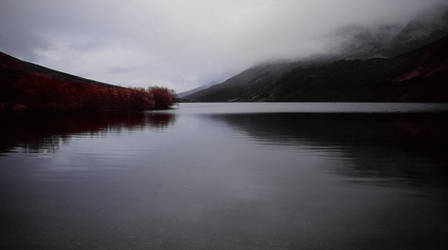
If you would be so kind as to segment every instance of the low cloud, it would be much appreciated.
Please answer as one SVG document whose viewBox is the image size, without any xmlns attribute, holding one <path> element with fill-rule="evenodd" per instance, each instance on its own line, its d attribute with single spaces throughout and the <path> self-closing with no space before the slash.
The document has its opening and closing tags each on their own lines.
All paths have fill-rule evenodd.
<svg viewBox="0 0 448 250">
<path fill-rule="evenodd" d="M 181 91 L 215 80 L 221 80 L 254 64 L 268 60 L 304 58 L 315 54 L 328 53 L 344 41 L 344 37 L 334 33 L 346 27 L 375 27 L 387 24 L 401 26 L 422 11 L 445 1 L 441 0 L 342 0 L 338 1 L 328 0 L 228 0 L 224 1 L 176 0 L 169 1 L 157 0 L 148 1 L 138 0 L 120 1 L 84 0 L 72 1 L 50 0 L 31 1 L 23 0 L 3 0 L 0 9 L 0 50 L 17 57 L 60 70 L 101 81 L 127 86 L 147 87 L 155 84 L 162 85 Z"/>
</svg>

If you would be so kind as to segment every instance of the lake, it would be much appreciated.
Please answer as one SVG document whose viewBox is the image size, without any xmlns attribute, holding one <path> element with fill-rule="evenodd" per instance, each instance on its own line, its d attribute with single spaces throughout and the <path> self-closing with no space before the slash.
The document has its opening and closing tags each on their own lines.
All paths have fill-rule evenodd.
<svg viewBox="0 0 448 250">
<path fill-rule="evenodd" d="M 20 114 L 4 116 L 1 123 L 0 141 L 0 193 L 1 249 L 448 249 L 448 104 L 335 103 L 183 103 L 172 110 L 140 113 L 116 113 L 25 116 Z"/>
</svg>

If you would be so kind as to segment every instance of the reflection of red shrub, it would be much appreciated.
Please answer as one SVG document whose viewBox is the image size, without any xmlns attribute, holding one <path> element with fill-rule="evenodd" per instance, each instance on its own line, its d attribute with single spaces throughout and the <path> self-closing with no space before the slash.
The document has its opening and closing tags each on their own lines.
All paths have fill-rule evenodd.
<svg viewBox="0 0 448 250">
<path fill-rule="evenodd" d="M 26 73 L 12 84 L 7 102 L 2 109 L 8 109 L 20 105 L 21 109 L 44 110 L 59 110 L 63 111 L 70 110 L 135 110 L 158 109 L 167 109 L 173 102 L 173 98 L 169 90 L 165 88 L 152 88 L 148 90 L 137 88 L 129 88 L 102 86 L 97 84 L 89 84 L 81 82 L 70 82 L 36 73 Z"/>
<path fill-rule="evenodd" d="M 174 116 L 171 114 L 151 114 L 149 117 L 149 125 L 153 127 L 167 127 L 169 124 L 174 122 Z"/>
<path fill-rule="evenodd" d="M 176 117 L 172 114 L 156 114 L 141 112 L 125 112 L 101 112 L 97 113 L 85 112 L 76 112 L 68 114 L 53 113 L 23 114 L 3 114 L 0 126 L 0 153 L 7 152 L 12 148 L 18 146 L 23 147 L 30 152 L 43 152 L 40 150 L 57 150 L 62 141 L 67 142 L 73 135 L 80 134 L 85 134 L 101 136 L 108 132 L 112 131 L 117 132 L 123 129 L 130 130 L 138 130 L 148 128 L 164 128 L 174 123 Z"/>
</svg>

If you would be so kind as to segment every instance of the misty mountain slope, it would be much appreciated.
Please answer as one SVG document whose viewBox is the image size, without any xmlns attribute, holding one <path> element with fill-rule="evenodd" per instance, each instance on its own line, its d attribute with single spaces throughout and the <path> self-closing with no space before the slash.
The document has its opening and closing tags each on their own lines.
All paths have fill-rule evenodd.
<svg viewBox="0 0 448 250">
<path fill-rule="evenodd" d="M 441 101 L 445 102 L 448 101 L 448 35 L 440 40 L 428 46 L 423 47 L 405 55 L 397 58 L 397 60 L 405 60 L 393 73 L 394 77 L 390 79 L 401 91 L 400 99 L 404 100 Z"/>
<path fill-rule="evenodd" d="M 398 25 L 389 24 L 391 25 L 380 25 L 372 28 L 368 28 L 360 26 L 350 26 L 337 30 L 334 35 L 343 41 L 340 46 L 339 57 L 347 59 L 367 59 L 375 57 L 378 58 L 384 58 L 389 56 L 381 51 L 389 45 L 390 45 L 392 41 L 402 28 Z"/>
<path fill-rule="evenodd" d="M 213 81 L 209 83 L 198 87 L 190 90 L 178 93 L 177 94 L 178 97 L 181 98 L 185 97 L 189 95 L 191 95 L 202 90 L 209 88 L 219 83 L 215 81 Z"/>
<path fill-rule="evenodd" d="M 309 61 L 268 63 L 252 67 L 230 78 L 222 83 L 216 85 L 209 88 L 184 97 L 185 99 L 207 101 L 240 101 L 238 96 L 243 95 L 248 97 L 247 101 L 254 100 L 259 100 L 267 97 L 265 92 L 274 86 L 280 78 L 292 70 L 299 67 L 309 67 L 312 65 L 316 64 L 325 59 L 315 59 Z"/>
<path fill-rule="evenodd" d="M 304 70 L 298 69 L 293 71 L 278 81 L 278 85 L 271 89 L 269 98 L 266 100 L 275 101 L 355 101 L 393 99 L 395 92 L 390 89 L 383 91 L 388 86 L 383 86 L 382 80 L 395 65 L 387 59 L 371 59 L 366 61 L 356 60 L 341 60 L 333 63 Z"/>
<path fill-rule="evenodd" d="M 397 59 L 397 57 L 441 39 L 448 33 L 448 9 L 445 5 L 436 10 L 427 11 L 413 19 L 402 28 L 395 25 L 382 25 L 370 29 L 357 26 L 346 27 L 338 31 L 339 35 L 346 41 L 341 45 L 341 51 L 334 56 L 311 65 L 322 65 L 311 69 L 305 61 L 285 64 L 277 63 L 265 64 L 248 69 L 216 86 L 184 96 L 185 100 L 200 101 L 268 101 L 291 100 L 364 100 L 396 100 L 399 91 L 395 88 L 390 89 L 385 79 L 389 77 L 387 73 L 394 70 L 406 56 Z M 317 85 L 325 86 L 327 94 L 316 98 Z M 340 83 L 325 85 L 329 82 L 343 81 L 347 89 L 339 91 Z M 345 59 L 333 64 L 328 62 L 337 60 L 334 58 Z M 383 91 L 378 86 L 382 85 L 389 90 Z M 302 81 L 299 86 L 293 81 Z M 371 92 L 379 96 L 374 99 Z M 382 60 L 385 58 L 394 58 L 394 60 Z M 366 86 L 360 90 L 359 86 Z M 286 76 L 291 71 L 295 72 Z"/>
<path fill-rule="evenodd" d="M 294 64 L 277 74 L 272 74 L 264 68 L 249 69 L 230 79 L 221 84 L 185 97 L 187 99 L 195 101 L 210 102 L 243 101 L 292 101 L 296 100 L 307 101 L 317 101 L 346 99 L 352 88 L 341 92 L 340 88 L 340 84 L 329 84 L 329 80 L 339 82 L 345 82 L 344 86 L 359 86 L 363 85 L 362 77 L 375 78 L 379 74 L 385 74 L 390 68 L 385 63 L 386 59 L 373 59 L 364 64 L 359 60 L 342 60 L 335 62 L 326 64 L 309 66 L 298 65 Z M 367 93 L 372 90 L 366 88 L 362 91 Z M 361 100 L 364 96 L 357 93 Z M 322 95 L 325 90 L 326 95 Z"/>
<path fill-rule="evenodd" d="M 381 49 L 378 53 L 391 57 L 397 56 L 404 53 L 409 52 L 425 45 L 436 41 L 444 37 L 448 32 L 448 5 L 444 5 L 427 11 L 410 21 L 392 40 Z"/>
<path fill-rule="evenodd" d="M 433 101 L 442 102 L 448 101 L 448 35 L 438 41 L 413 51 L 391 59 L 347 60 L 342 60 L 306 70 L 294 70 L 278 81 L 278 85 L 270 90 L 271 100 L 292 101 L 298 100 L 307 101 L 420 101 L 429 102 Z"/>
<path fill-rule="evenodd" d="M 447 58 L 448 38 L 446 37 L 439 41 L 400 56 L 391 59 L 379 58 L 364 60 L 340 60 L 333 62 L 304 67 L 300 66 L 291 68 L 274 78 L 267 80 L 262 79 L 263 72 L 258 72 L 258 78 L 249 78 L 251 82 L 242 84 L 232 79 L 247 79 L 250 74 L 244 72 L 229 80 L 212 88 L 187 97 L 192 100 L 209 102 L 218 101 L 425 101 L 444 102 L 448 101 L 447 73 Z"/>
<path fill-rule="evenodd" d="M 337 31 L 334 35 L 343 39 L 344 41 L 341 46 L 341 56 L 345 58 L 356 59 L 366 59 L 374 57 L 384 58 L 391 58 L 414 50 L 443 38 L 448 32 L 448 5 L 443 5 L 438 8 L 432 8 L 422 12 L 408 23 L 402 27 L 397 24 L 385 24 L 374 27 L 351 26 L 345 27 Z"/>
</svg>

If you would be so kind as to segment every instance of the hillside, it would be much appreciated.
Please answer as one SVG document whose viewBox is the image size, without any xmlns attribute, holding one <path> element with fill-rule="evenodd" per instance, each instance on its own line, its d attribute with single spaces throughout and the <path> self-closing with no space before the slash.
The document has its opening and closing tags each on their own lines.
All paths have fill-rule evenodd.
<svg viewBox="0 0 448 250">
<path fill-rule="evenodd" d="M 174 101 L 170 91 L 164 88 L 153 88 L 148 90 L 133 88 L 125 88 L 92 80 L 87 79 L 51 69 L 17 59 L 6 54 L 0 52 L 0 111 L 16 111 L 21 110 L 44 111 L 69 111 L 80 110 L 87 111 L 159 109 L 168 108 Z"/>
<path fill-rule="evenodd" d="M 448 79 L 446 72 L 448 21 L 448 8 L 442 8 L 434 12 L 419 16 L 400 29 L 392 26 L 383 26 L 374 31 L 364 30 L 358 27 L 352 27 L 340 32 L 345 32 L 350 39 L 342 50 L 340 55 L 309 63 L 305 61 L 297 62 L 264 64 L 250 68 L 220 84 L 184 97 L 185 101 L 214 102 L 241 101 L 391 101 L 407 101 L 444 102 L 448 101 L 448 91 L 444 84 Z"/>
<path fill-rule="evenodd" d="M 220 82 L 213 81 L 209 83 L 195 88 L 190 90 L 178 93 L 177 92 L 177 97 L 182 98 L 195 93 L 208 88 L 212 87 L 212 86 L 217 84 Z"/>
<path fill-rule="evenodd" d="M 194 101 L 213 102 L 240 101 L 407 101 L 444 102 L 448 101 L 448 87 L 446 83 L 448 79 L 448 35 L 442 39 L 436 42 L 400 56 L 391 59 L 379 58 L 364 60 L 341 60 L 317 65 L 305 66 L 299 66 L 277 75 L 269 74 L 264 71 L 259 71 L 255 78 L 248 79 L 248 70 L 220 84 L 208 89 L 186 97 L 186 98 Z"/>
<path fill-rule="evenodd" d="M 383 46 L 383 48 L 378 51 L 378 53 L 391 57 L 397 56 L 411 51 L 417 49 L 430 43 L 435 42 L 443 38 L 448 32 L 448 7 L 445 5 L 427 11 L 410 21 L 392 40 Z"/>
<path fill-rule="evenodd" d="M 36 73 L 45 75 L 50 77 L 59 79 L 64 81 L 73 82 L 81 82 L 103 86 L 112 88 L 119 87 L 114 85 L 100 82 L 84 78 L 66 73 L 55 70 L 35 64 L 20 60 L 14 57 L 8 55 L 0 51 L 0 70 L 2 78 L 2 81 L 14 80 L 14 78 L 20 77 L 24 73 Z M 7 76 L 11 77 L 8 80 Z"/>
</svg>

